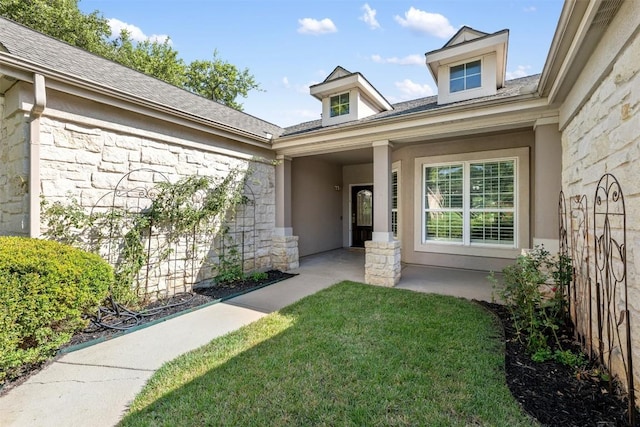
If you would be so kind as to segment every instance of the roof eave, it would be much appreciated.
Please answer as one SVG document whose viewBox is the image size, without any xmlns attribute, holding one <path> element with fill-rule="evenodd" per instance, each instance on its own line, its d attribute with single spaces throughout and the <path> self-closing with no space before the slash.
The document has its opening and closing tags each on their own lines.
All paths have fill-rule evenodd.
<svg viewBox="0 0 640 427">
<path fill-rule="evenodd" d="M 127 106 L 131 109 L 142 114 L 156 116 L 150 111 L 175 117 L 194 124 L 205 125 L 212 133 L 262 148 L 269 148 L 273 138 L 266 135 L 259 135 L 180 110 L 163 104 L 129 94 L 125 92 L 90 81 L 80 77 L 63 73 L 4 52 L 0 52 L 0 73 L 24 81 L 33 83 L 33 74 L 43 74 L 47 86 L 60 90 L 67 88 L 75 88 L 80 89 L 75 94 L 80 96 L 80 92 L 96 94 L 104 102 L 111 98 L 112 104 L 123 108 Z"/>
</svg>

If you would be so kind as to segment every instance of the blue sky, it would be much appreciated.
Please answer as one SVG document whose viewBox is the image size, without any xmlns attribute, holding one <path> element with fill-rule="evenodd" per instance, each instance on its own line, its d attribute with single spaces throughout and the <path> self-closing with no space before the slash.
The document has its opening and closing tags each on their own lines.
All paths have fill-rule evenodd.
<svg viewBox="0 0 640 427">
<path fill-rule="evenodd" d="M 250 91 L 248 98 L 240 99 L 246 112 L 283 127 L 320 118 L 321 104 L 309 94 L 308 86 L 322 81 L 338 64 L 352 72 L 360 72 L 391 103 L 435 94 L 435 84 L 424 62 L 424 53 L 442 47 L 463 24 L 488 33 L 510 29 L 507 78 L 541 73 L 562 7 L 562 0 L 431 0 L 425 1 L 381 0 L 80 0 L 79 7 L 85 13 L 99 10 L 116 32 L 125 25 L 136 39 L 170 37 L 172 45 L 187 63 L 196 59 L 211 59 L 215 49 L 220 57 L 242 69 L 249 68 L 264 92 Z"/>
</svg>

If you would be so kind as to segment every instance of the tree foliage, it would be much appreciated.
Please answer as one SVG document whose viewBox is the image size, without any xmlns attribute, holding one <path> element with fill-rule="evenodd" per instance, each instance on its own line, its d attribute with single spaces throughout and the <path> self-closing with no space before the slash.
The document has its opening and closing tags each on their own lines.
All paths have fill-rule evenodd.
<svg viewBox="0 0 640 427">
<path fill-rule="evenodd" d="M 242 110 L 242 105 L 234 100 L 239 96 L 246 97 L 249 91 L 253 89 L 259 89 L 259 85 L 255 81 L 254 76 L 250 74 L 248 69 L 240 70 L 236 67 L 218 57 L 218 52 L 214 51 L 212 60 L 196 60 L 190 63 L 187 68 L 185 86 L 189 90 L 202 96 L 239 110 Z"/>
<path fill-rule="evenodd" d="M 136 42 L 127 31 L 122 31 L 118 36 L 113 35 L 107 19 L 97 10 L 89 14 L 84 14 L 78 7 L 78 0 L 0 0 L 0 15 L 75 46 L 112 60 L 121 64 L 230 107 L 242 111 L 242 104 L 235 100 L 239 97 L 247 98 L 249 90 L 259 90 L 259 85 L 247 68 L 240 70 L 234 65 L 221 59 L 215 50 L 212 60 L 196 60 L 187 65 L 179 56 L 179 52 L 173 48 L 169 39 L 163 41 L 147 40 Z"/>
</svg>

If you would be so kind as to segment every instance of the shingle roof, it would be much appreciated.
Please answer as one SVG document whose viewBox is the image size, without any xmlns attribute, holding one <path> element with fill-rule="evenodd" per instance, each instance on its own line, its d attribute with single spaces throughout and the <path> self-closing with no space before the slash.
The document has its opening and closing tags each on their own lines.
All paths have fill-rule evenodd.
<svg viewBox="0 0 640 427">
<path fill-rule="evenodd" d="M 283 129 L 278 126 L 197 95 L 88 52 L 35 31 L 9 20 L 0 17 L 0 43 L 10 55 L 86 81 L 113 89 L 192 115 L 262 137 L 267 133 L 278 136 Z"/>
<path fill-rule="evenodd" d="M 497 91 L 495 95 L 488 96 L 454 103 L 439 105 L 437 103 L 437 96 L 432 96 L 393 104 L 393 110 L 383 112 L 358 120 L 335 125 L 322 127 L 322 119 L 303 123 L 285 128 L 281 136 L 290 136 L 310 133 L 322 129 L 333 129 L 344 128 L 368 122 L 380 121 L 383 120 L 431 110 L 435 111 L 440 109 L 447 108 L 453 105 L 468 105 L 481 103 L 489 101 L 517 96 L 526 93 L 530 93 L 536 89 L 541 74 L 539 74 L 511 80 L 505 82 L 505 86 Z"/>
</svg>

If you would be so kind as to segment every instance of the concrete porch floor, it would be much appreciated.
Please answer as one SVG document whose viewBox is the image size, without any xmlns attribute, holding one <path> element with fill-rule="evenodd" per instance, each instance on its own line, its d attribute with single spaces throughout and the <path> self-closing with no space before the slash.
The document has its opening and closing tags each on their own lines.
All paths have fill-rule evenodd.
<svg viewBox="0 0 640 427">
<path fill-rule="evenodd" d="M 403 265 L 401 279 L 396 288 L 405 289 L 426 293 L 432 293 L 455 296 L 473 300 L 492 301 L 492 284 L 488 278 L 490 272 L 417 265 Z M 348 248 L 343 248 L 300 258 L 301 269 L 306 274 L 312 273 L 335 277 L 336 281 L 343 280 L 364 281 L 364 271 L 365 255 L 364 250 Z"/>
</svg>

